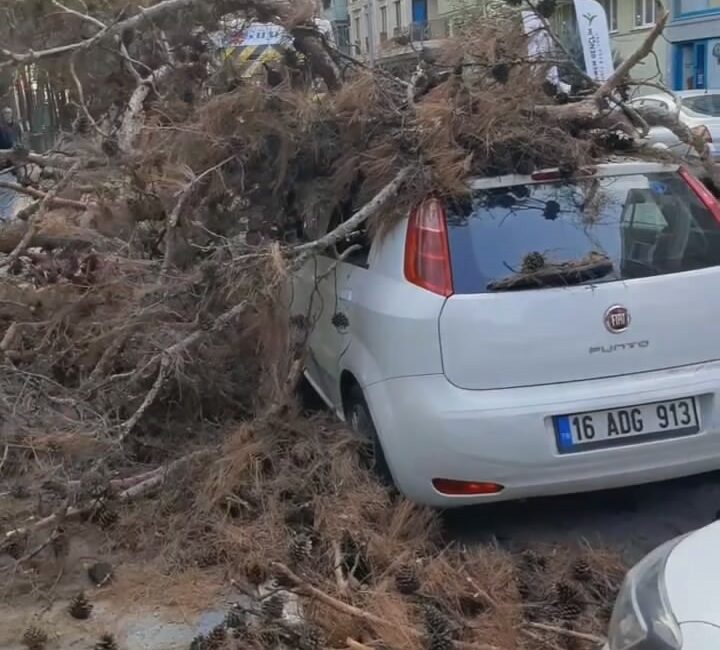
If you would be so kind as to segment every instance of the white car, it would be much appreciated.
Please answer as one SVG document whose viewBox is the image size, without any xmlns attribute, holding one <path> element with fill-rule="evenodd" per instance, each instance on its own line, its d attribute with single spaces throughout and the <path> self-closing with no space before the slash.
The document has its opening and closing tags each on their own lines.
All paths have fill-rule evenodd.
<svg viewBox="0 0 720 650">
<path fill-rule="evenodd" d="M 377 468 L 388 473 L 399 490 L 415 502 L 445 507 L 610 488 L 700 473 L 720 468 L 720 206 L 702 183 L 677 166 L 638 162 L 600 164 L 570 180 L 556 170 L 472 181 L 467 199 L 447 203 L 431 197 L 371 243 L 348 242 L 333 255 L 313 258 L 295 279 L 293 313 L 312 322 L 305 377 L 333 410 L 375 441 Z"/>
<path fill-rule="evenodd" d="M 704 90 L 675 91 L 674 97 L 668 93 L 647 95 L 636 98 L 629 102 L 630 107 L 651 109 L 672 114 L 677 114 L 679 121 L 702 135 L 708 145 L 711 157 L 716 161 L 720 161 L 720 91 Z M 696 152 L 678 139 L 669 129 L 661 126 L 653 126 L 646 140 L 652 144 L 659 144 L 682 156 L 696 157 Z"/>
<path fill-rule="evenodd" d="M 616 602 L 610 625 L 607 650 L 718 650 L 720 646 L 720 602 L 716 596 L 720 585 L 720 560 L 717 556 L 717 549 L 720 544 L 720 523 L 714 523 L 696 532 L 671 540 L 652 552 L 629 572 Z"/>
</svg>

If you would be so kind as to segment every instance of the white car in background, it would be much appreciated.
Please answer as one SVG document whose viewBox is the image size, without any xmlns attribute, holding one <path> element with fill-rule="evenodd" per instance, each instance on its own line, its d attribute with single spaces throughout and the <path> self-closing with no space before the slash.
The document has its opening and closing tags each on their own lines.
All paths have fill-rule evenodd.
<svg viewBox="0 0 720 650">
<path fill-rule="evenodd" d="M 720 557 L 717 552 L 720 547 L 720 523 L 715 523 L 697 531 L 670 541 L 653 551 L 629 572 L 618 596 L 611 620 L 606 650 L 720 650 Z"/>
<path fill-rule="evenodd" d="M 679 121 L 700 134 L 707 142 L 712 159 L 720 162 L 720 90 L 687 90 L 674 92 L 675 97 L 667 93 L 642 96 L 629 101 L 629 106 L 637 108 L 652 109 L 670 114 L 677 114 Z M 679 155 L 693 157 L 697 155 L 694 149 L 689 150 L 687 145 L 681 141 L 667 127 L 653 126 L 646 140 L 651 144 L 663 145 Z"/>
<path fill-rule="evenodd" d="M 390 475 L 398 489 L 415 502 L 445 507 L 609 488 L 673 478 L 720 469 L 720 268 L 720 206 L 704 185 L 679 166 L 634 161 L 594 166 L 569 179 L 557 169 L 471 181 L 468 197 L 453 202 L 429 198 L 380 237 L 350 240 L 331 253 L 311 259 L 295 278 L 293 312 L 312 323 L 305 372 L 310 383 L 336 413 L 374 441 L 377 468 Z"/>
</svg>

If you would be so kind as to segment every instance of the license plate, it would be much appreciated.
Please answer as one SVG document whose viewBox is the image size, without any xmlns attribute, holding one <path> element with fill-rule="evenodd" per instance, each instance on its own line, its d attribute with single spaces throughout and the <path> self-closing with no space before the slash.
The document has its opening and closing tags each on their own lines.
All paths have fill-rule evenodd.
<svg viewBox="0 0 720 650">
<path fill-rule="evenodd" d="M 554 418 L 557 445 L 560 453 L 571 453 L 615 446 L 694 434 L 699 431 L 699 420 L 695 397 L 629 407 L 558 416 Z"/>
</svg>

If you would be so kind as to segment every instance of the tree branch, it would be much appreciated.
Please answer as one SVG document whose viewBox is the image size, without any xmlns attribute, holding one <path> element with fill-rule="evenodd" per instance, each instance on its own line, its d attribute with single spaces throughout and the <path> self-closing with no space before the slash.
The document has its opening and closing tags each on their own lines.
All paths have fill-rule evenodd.
<svg viewBox="0 0 720 650">
<path fill-rule="evenodd" d="M 386 185 L 375 197 L 352 216 L 332 231 L 317 240 L 294 247 L 294 251 L 300 254 L 301 261 L 314 252 L 334 246 L 353 232 L 365 221 L 381 211 L 392 198 L 396 196 L 403 185 L 409 178 L 414 168 L 409 166 L 402 169 L 391 182 Z"/>
<path fill-rule="evenodd" d="M 4 181 L 0 180 L 0 188 L 11 190 L 38 199 L 42 200 L 47 198 L 48 193 L 42 191 L 32 187 L 23 186 L 19 184 L 8 181 Z M 67 207 L 85 211 L 89 205 L 80 201 L 54 196 L 49 199 L 49 207 Z"/>
<path fill-rule="evenodd" d="M 55 187 L 43 198 L 37 211 L 30 218 L 27 225 L 27 229 L 21 240 L 6 259 L 0 262 L 0 268 L 10 265 L 19 257 L 32 240 L 37 231 L 37 225 L 40 219 L 44 214 L 55 196 L 69 184 L 73 177 L 80 167 L 81 164 L 79 160 L 68 171 L 62 180 L 57 183 Z"/>
<path fill-rule="evenodd" d="M 662 33 L 666 25 L 669 18 L 669 14 L 664 8 L 654 27 L 649 33 L 640 47 L 629 56 L 602 85 L 598 88 L 593 97 L 598 102 L 602 101 L 626 79 L 633 67 L 645 58 L 652 52 L 655 43 Z"/>
</svg>

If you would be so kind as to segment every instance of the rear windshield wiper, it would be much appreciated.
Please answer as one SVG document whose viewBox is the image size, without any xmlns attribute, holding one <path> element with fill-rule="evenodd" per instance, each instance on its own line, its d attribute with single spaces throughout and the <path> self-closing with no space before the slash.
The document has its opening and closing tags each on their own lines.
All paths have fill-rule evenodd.
<svg viewBox="0 0 720 650">
<path fill-rule="evenodd" d="M 602 278 L 613 272 L 613 263 L 607 256 L 596 252 L 592 252 L 582 259 L 557 264 L 547 263 L 537 270 L 516 272 L 505 278 L 491 282 L 487 286 L 487 290 L 493 292 L 537 288 L 575 285 Z"/>
</svg>

